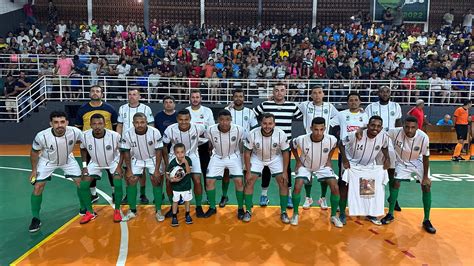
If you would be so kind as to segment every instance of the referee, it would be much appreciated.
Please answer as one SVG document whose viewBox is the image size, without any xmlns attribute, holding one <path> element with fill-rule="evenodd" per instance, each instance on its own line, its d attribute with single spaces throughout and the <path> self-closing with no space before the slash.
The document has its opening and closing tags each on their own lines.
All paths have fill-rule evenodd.
<svg viewBox="0 0 474 266">
<path fill-rule="evenodd" d="M 115 129 L 117 125 L 117 121 L 118 115 L 113 106 L 102 101 L 103 95 L 103 89 L 98 85 L 93 85 L 90 90 L 90 101 L 84 104 L 78 109 L 77 114 L 76 122 L 75 126 L 79 128 L 84 131 L 91 129 L 90 118 L 95 114 L 101 114 L 105 119 L 105 128 L 111 130 Z M 92 203 L 95 203 L 99 198 L 96 191 L 96 179 L 91 182 L 90 190 L 92 195 Z M 108 172 L 108 176 L 109 182 L 112 188 L 112 197 L 114 200 L 114 194 L 113 175 Z M 88 157 L 88 161 L 91 159 Z"/>
<path fill-rule="evenodd" d="M 287 92 L 285 83 L 278 82 L 273 89 L 273 101 L 264 101 L 254 108 L 254 112 L 260 117 L 265 113 L 272 113 L 275 117 L 275 121 L 276 127 L 280 128 L 286 133 L 288 141 L 290 141 L 292 137 L 292 125 L 293 119 L 300 119 L 303 115 L 295 102 L 286 101 L 285 97 Z M 262 174 L 262 193 L 260 199 L 260 206 L 267 206 L 269 202 L 268 196 L 267 195 L 271 177 L 270 171 L 268 167 L 264 167 Z M 288 166 L 288 186 L 291 190 L 292 179 L 290 166 Z M 288 208 L 292 208 L 293 206 L 291 197 L 288 197 Z"/>
<path fill-rule="evenodd" d="M 461 156 L 461 152 L 464 145 L 464 142 L 467 138 L 468 133 L 469 117 L 469 109 L 471 108 L 472 104 L 470 100 L 463 101 L 463 105 L 455 110 L 453 118 L 458 141 L 455 147 L 455 149 L 452 157 L 452 161 L 459 161 L 466 160 Z"/>
</svg>

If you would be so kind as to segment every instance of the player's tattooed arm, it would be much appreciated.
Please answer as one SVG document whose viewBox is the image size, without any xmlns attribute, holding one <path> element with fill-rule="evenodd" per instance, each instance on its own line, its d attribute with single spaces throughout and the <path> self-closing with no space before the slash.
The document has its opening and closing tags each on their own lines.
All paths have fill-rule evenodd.
<svg viewBox="0 0 474 266">
<path fill-rule="evenodd" d="M 297 148 L 293 141 L 290 142 L 291 146 L 291 152 L 293 155 L 296 161 L 295 172 L 299 171 L 298 170 L 302 165 L 300 158 L 298 154 Z"/>
</svg>

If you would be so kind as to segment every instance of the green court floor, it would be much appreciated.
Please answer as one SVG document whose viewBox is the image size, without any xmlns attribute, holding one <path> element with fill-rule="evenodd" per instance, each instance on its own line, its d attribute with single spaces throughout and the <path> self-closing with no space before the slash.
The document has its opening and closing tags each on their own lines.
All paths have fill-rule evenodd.
<svg viewBox="0 0 474 266">
<path fill-rule="evenodd" d="M 32 187 L 28 181 L 30 165 L 28 157 L 20 156 L 0 156 L 0 163 L 0 219 L 0 228 L 2 228 L 2 237 L 0 241 L 0 265 L 5 265 L 13 261 L 49 235 L 73 217 L 78 214 L 78 203 L 75 187 L 73 183 L 58 177 L 53 177 L 52 181 L 47 184 L 43 197 L 43 202 L 41 211 L 42 227 L 38 233 L 32 234 L 28 233 L 28 227 L 31 220 L 30 199 Z M 432 208 L 474 208 L 474 162 L 458 162 L 432 161 L 431 166 L 431 175 L 433 179 L 432 191 L 433 191 Z M 399 196 L 399 202 L 402 207 L 422 207 L 420 184 L 413 182 L 403 183 Z M 279 205 L 279 199 L 276 185 L 273 180 L 269 191 L 270 205 Z M 111 190 L 107 179 L 103 178 L 98 184 L 98 188 L 111 196 Z M 320 184 L 313 184 L 312 196 L 316 200 L 320 194 Z M 230 204 L 236 204 L 235 194 L 233 190 L 233 183 L 229 189 Z M 254 196 L 254 204 L 258 206 L 258 200 L 261 190 L 258 182 Z M 152 194 L 151 185 L 148 180 L 146 191 L 148 198 L 152 201 Z M 219 201 L 221 194 L 220 181 L 217 183 L 217 197 Z M 98 204 L 107 204 L 105 200 L 101 198 Z M 164 204 L 169 204 L 167 198 Z M 59 171 L 57 174 L 62 175 Z"/>
</svg>

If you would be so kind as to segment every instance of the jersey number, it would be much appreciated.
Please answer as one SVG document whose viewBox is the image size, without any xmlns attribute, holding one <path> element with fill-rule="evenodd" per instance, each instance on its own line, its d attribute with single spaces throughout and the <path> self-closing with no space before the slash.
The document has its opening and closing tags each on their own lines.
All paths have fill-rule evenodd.
<svg viewBox="0 0 474 266">
<path fill-rule="evenodd" d="M 356 148 L 356 150 L 363 150 L 363 146 L 365 145 L 362 144 L 358 144 Z"/>
</svg>

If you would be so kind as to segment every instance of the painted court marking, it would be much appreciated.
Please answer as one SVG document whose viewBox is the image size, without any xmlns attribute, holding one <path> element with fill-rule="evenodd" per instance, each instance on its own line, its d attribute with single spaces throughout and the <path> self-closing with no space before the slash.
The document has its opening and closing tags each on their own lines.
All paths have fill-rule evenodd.
<svg viewBox="0 0 474 266">
<path fill-rule="evenodd" d="M 117 261 L 115 265 L 121 266 L 125 265 L 128 253 L 128 227 L 126 222 L 122 221 L 120 224 L 121 230 L 121 238 L 119 252 Z M 44 244 L 51 239 L 69 225 L 76 221 L 79 215 L 77 215 L 67 222 L 51 234 L 21 256 L 12 263 L 12 265 L 16 265 L 19 263 L 29 255 L 39 248 Z M 108 205 L 114 208 L 111 197 L 101 190 L 97 188 L 97 192 L 109 203 Z M 17 171 L 31 172 L 31 169 L 11 167 L 0 166 L 0 169 L 10 170 Z M 65 177 L 65 176 L 53 173 L 52 175 L 73 182 L 73 180 Z"/>
</svg>

